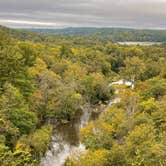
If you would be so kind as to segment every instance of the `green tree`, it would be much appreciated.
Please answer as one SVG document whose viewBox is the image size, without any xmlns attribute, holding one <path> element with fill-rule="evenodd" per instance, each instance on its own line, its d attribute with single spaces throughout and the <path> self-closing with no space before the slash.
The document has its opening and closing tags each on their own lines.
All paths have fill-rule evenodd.
<svg viewBox="0 0 166 166">
<path fill-rule="evenodd" d="M 139 58 L 135 56 L 130 58 L 128 57 L 126 58 L 124 62 L 125 67 L 122 67 L 121 70 L 122 75 L 129 80 L 134 82 L 135 81 L 139 79 L 141 74 L 143 73 L 145 69 L 145 65 L 143 61 Z"/>
</svg>

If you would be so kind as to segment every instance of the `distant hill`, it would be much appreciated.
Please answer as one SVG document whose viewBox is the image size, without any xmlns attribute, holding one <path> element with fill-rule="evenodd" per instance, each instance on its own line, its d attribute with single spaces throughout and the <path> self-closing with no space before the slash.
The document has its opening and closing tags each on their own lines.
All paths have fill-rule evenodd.
<svg viewBox="0 0 166 166">
<path fill-rule="evenodd" d="M 0 43 L 2 39 L 3 42 L 5 38 L 6 40 L 25 41 L 29 41 L 42 43 L 41 42 L 52 44 L 58 44 L 62 45 L 62 44 L 66 45 L 70 43 L 80 45 L 84 45 L 85 40 L 86 38 L 86 45 L 96 44 L 99 43 L 108 42 L 112 42 L 111 37 L 107 38 L 99 36 L 92 35 L 86 36 L 80 35 L 70 36 L 58 34 L 46 33 L 41 33 L 40 30 L 34 29 L 18 29 L 10 28 L 3 26 L 0 25 Z"/>
<path fill-rule="evenodd" d="M 34 28 L 28 29 L 18 29 L 8 28 L 0 25 L 0 34 L 6 34 L 12 38 L 14 39 L 21 40 L 25 40 L 43 42 L 48 42 L 46 41 L 53 42 L 59 42 L 64 39 L 67 38 L 71 37 L 73 40 L 73 36 L 77 36 L 78 37 L 74 39 L 78 42 L 80 39 L 80 37 L 86 38 L 88 37 L 91 42 L 92 42 L 94 38 L 101 42 L 113 41 L 118 42 L 130 41 L 145 42 L 166 42 L 166 30 L 138 30 L 134 29 L 116 28 L 74 28 L 54 29 L 38 29 Z"/>
<path fill-rule="evenodd" d="M 26 40 L 32 41 L 36 41 L 40 42 L 48 40 L 49 35 L 47 35 L 39 33 L 34 32 L 27 29 L 21 30 L 23 29 L 16 29 L 10 28 L 0 25 L 0 37 L 2 36 L 6 36 L 7 38 L 11 38 L 17 40 L 25 41 Z"/>
<path fill-rule="evenodd" d="M 82 27 L 84 28 L 73 28 L 55 29 L 25 29 L 29 31 L 43 33 L 43 34 L 64 35 L 68 36 L 75 35 L 81 35 L 86 36 L 93 35 L 102 37 L 110 39 L 110 38 L 114 41 L 138 41 L 161 42 L 165 42 L 166 40 L 166 30 L 141 30 L 135 29 L 117 28 L 90 28 L 86 28 Z"/>
</svg>

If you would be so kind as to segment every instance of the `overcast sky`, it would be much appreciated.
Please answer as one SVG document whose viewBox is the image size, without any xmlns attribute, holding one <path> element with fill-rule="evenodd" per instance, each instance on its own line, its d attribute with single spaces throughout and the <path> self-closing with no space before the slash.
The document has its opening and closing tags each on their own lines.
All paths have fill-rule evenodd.
<svg viewBox="0 0 166 166">
<path fill-rule="evenodd" d="M 0 0 L 0 24 L 12 27 L 122 27 L 145 28 L 162 28 L 166 29 L 166 0 Z"/>
</svg>

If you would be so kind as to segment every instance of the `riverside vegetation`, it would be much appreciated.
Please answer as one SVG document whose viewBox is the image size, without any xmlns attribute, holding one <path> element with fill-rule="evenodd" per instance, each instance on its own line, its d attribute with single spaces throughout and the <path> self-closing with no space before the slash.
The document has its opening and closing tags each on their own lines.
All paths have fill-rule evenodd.
<svg viewBox="0 0 166 166">
<path fill-rule="evenodd" d="M 4 27 L 0 27 L 0 166 L 36 166 L 40 165 L 41 159 L 45 154 L 48 149 L 51 138 L 53 126 L 48 122 L 55 120 L 59 123 L 68 124 L 71 120 L 75 118 L 77 113 L 82 111 L 86 107 L 105 103 L 116 95 L 120 96 L 121 101 L 111 107 L 100 115 L 98 119 L 90 123 L 80 131 L 81 141 L 86 146 L 86 151 L 71 155 L 64 164 L 64 166 L 166 166 L 166 60 L 166 44 L 147 46 L 127 46 L 114 43 L 109 39 L 104 40 L 96 36 L 53 36 L 21 31 L 10 30 Z M 132 89 L 121 86 L 117 87 L 107 85 L 111 82 L 119 80 L 121 78 L 134 82 L 135 87 Z"/>
</svg>

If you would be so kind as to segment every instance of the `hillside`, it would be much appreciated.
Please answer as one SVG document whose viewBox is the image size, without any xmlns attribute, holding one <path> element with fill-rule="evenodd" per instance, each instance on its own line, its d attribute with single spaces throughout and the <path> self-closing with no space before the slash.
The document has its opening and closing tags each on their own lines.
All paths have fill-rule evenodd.
<svg viewBox="0 0 166 166">
<path fill-rule="evenodd" d="M 3 35 L 1 34 L 5 35 L 9 36 L 9 37 L 14 39 L 16 40 L 20 40 L 24 41 L 26 40 L 33 41 L 37 41 L 41 42 L 46 40 L 46 35 L 32 32 L 27 30 L 14 29 L 3 26 L 0 25 L 0 34 Z"/>
<path fill-rule="evenodd" d="M 100 42 L 107 42 L 111 41 L 118 42 L 130 41 L 139 42 L 165 42 L 166 40 L 166 30 L 137 30 L 133 29 L 115 28 L 74 28 L 54 29 L 35 29 L 37 28 L 31 29 L 13 29 L 5 27 L 0 25 L 0 33 L 5 34 L 7 34 L 14 39 L 16 39 L 24 41 L 26 40 L 38 42 L 48 42 L 61 43 L 62 40 L 66 40 L 67 38 L 74 39 L 73 43 L 78 43 L 82 42 L 82 39 L 88 39 L 89 43 Z"/>
<path fill-rule="evenodd" d="M 90 35 L 89 36 L 85 35 L 77 35 L 71 36 L 60 34 L 61 33 L 57 34 L 48 33 L 46 32 L 47 30 L 42 29 L 43 32 L 44 31 L 47 33 L 41 33 L 41 30 L 40 30 L 34 29 L 16 29 L 10 28 L 3 26 L 0 25 L 0 37 L 5 36 L 6 40 L 7 38 L 11 38 L 14 40 L 29 41 L 33 42 L 37 42 L 53 44 L 70 44 L 68 43 L 75 45 L 75 44 L 80 45 L 86 44 L 84 42 L 86 41 L 87 46 L 88 45 L 94 44 L 101 43 L 111 42 L 112 40 L 111 38 L 107 38 L 102 36 Z"/>
<path fill-rule="evenodd" d="M 159 42 L 165 42 L 166 40 L 166 30 L 141 30 L 135 29 L 117 28 L 85 28 L 81 27 L 83 28 L 73 28 L 55 29 L 27 29 L 27 30 L 35 32 L 39 32 L 45 34 L 64 35 L 70 36 L 71 35 L 94 36 L 98 36 L 102 37 L 106 39 L 111 39 L 114 41 L 140 41 Z"/>
</svg>

